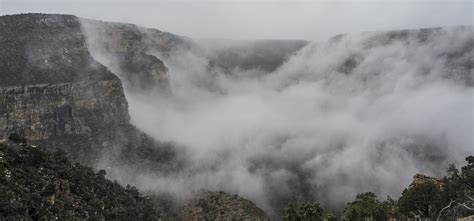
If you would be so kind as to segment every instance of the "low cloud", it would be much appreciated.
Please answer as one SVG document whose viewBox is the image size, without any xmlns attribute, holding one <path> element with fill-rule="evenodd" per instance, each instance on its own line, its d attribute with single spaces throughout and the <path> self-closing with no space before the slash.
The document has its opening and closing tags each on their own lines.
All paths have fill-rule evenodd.
<svg viewBox="0 0 474 221">
<path fill-rule="evenodd" d="M 292 56 L 274 72 L 234 69 L 230 73 L 217 67 L 210 67 L 208 58 L 189 51 L 177 51 L 166 57 L 154 50 L 149 53 L 163 60 L 169 72 L 172 93 L 160 95 L 141 94 L 127 91 L 132 123 L 158 140 L 176 142 L 186 164 L 179 172 L 171 174 L 134 174 L 136 185 L 141 189 L 162 192 L 170 192 L 183 197 L 193 190 L 201 189 L 222 190 L 240 195 L 253 201 L 270 213 L 277 213 L 279 208 L 291 200 L 315 200 L 334 208 L 340 208 L 358 192 L 373 191 L 383 198 L 387 195 L 398 196 L 416 173 L 442 175 L 449 163 L 460 163 L 466 155 L 473 155 L 473 81 L 472 76 L 473 40 L 472 27 L 439 29 L 429 33 L 413 31 L 407 34 L 371 33 L 344 35 L 323 43 L 311 43 Z M 128 175 L 117 171 L 114 178 L 127 182 Z"/>
</svg>

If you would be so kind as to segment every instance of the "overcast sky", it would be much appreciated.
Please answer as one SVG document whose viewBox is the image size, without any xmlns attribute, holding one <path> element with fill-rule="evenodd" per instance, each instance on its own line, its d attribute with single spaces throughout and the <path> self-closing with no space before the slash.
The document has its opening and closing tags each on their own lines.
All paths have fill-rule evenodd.
<svg viewBox="0 0 474 221">
<path fill-rule="evenodd" d="M 57 13 L 73 14 L 82 17 L 112 21 L 133 23 L 195 38 L 263 39 L 292 39 L 323 40 L 334 35 L 342 33 L 377 30 L 399 29 L 473 24 L 473 1 L 443 0 L 434 1 L 424 0 L 381 0 L 364 1 L 360 0 L 306 1 L 274 0 L 244 1 L 216 1 L 185 0 L 171 1 L 159 0 L 155 1 L 147 0 L 143 1 L 121 0 L 117 1 L 103 0 L 0 0 L 0 14 L 10 14 L 30 12 Z"/>
</svg>

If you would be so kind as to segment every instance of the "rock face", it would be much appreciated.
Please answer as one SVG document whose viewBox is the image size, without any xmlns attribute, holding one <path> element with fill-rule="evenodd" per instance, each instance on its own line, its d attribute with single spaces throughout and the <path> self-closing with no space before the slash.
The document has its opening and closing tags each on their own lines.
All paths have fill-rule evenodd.
<svg viewBox="0 0 474 221">
<path fill-rule="evenodd" d="M 432 183 L 439 188 L 442 189 L 445 185 L 444 181 L 441 178 L 428 176 L 421 174 L 416 174 L 413 178 L 412 186 L 413 185 L 417 185 L 427 183 Z"/>
<path fill-rule="evenodd" d="M 195 193 L 194 199 L 186 206 L 180 210 L 179 215 L 183 220 L 234 220 L 257 221 L 264 221 L 269 219 L 265 213 L 253 203 L 247 200 L 241 198 L 236 195 L 231 195 L 221 191 L 216 192 L 200 191 Z"/>
<path fill-rule="evenodd" d="M 97 60 L 108 67 L 121 78 L 128 89 L 140 92 L 148 92 L 154 90 L 159 90 L 159 92 L 169 92 L 169 77 L 167 73 L 167 69 L 161 60 L 153 55 L 158 53 L 163 56 L 167 56 L 173 51 L 183 48 L 189 48 L 188 43 L 181 37 L 164 32 L 152 29 L 146 29 L 130 24 L 103 22 L 85 19 L 81 19 L 82 29 L 86 36 L 88 47 Z"/>
<path fill-rule="evenodd" d="M 129 121 L 128 106 L 120 79 L 104 66 L 93 59 L 88 50 L 85 36 L 83 35 L 79 18 L 68 15 L 25 14 L 0 17 L 0 25 L 2 29 L 0 36 L 0 71 L 0 104 L 0 134 L 6 135 L 15 132 L 24 136 L 34 144 L 47 144 L 46 147 L 65 150 L 75 161 L 90 165 L 95 164 L 106 151 L 108 155 L 112 153 L 117 159 L 152 164 L 157 164 L 158 159 L 172 158 L 170 147 L 156 142 L 132 126 Z M 136 65 L 136 71 L 131 78 L 140 78 L 140 65 Z M 128 155 L 138 157 L 135 159 L 121 155 L 122 151 L 129 151 Z M 139 158 L 152 156 L 149 161 Z M 132 59 L 128 64 L 134 65 L 136 61 Z M 159 59 L 154 61 L 160 63 Z"/>
<path fill-rule="evenodd" d="M 0 101 L 3 105 L 0 109 L 0 125 L 3 125 L 2 132 L 8 134 L 22 127 L 21 133 L 26 135 L 30 140 L 38 140 L 49 139 L 60 136 L 81 136 L 91 134 L 96 134 L 105 129 L 118 126 L 125 123 L 129 120 L 127 109 L 127 103 L 122 93 L 122 88 L 119 80 L 111 80 L 109 81 L 83 82 L 31 85 L 6 87 L 0 88 Z M 101 122 L 101 124 L 96 126 L 97 122 Z M 24 127 L 24 125 L 32 125 L 28 127 Z"/>
<path fill-rule="evenodd" d="M 34 143 L 51 142 L 51 146 L 58 147 L 68 143 L 68 153 L 82 162 L 87 160 L 101 150 L 91 140 L 106 128 L 116 128 L 128 123 L 128 109 L 120 80 L 103 66 L 93 60 L 87 49 L 84 36 L 80 34 L 80 24 L 75 16 L 47 15 L 35 14 L 30 15 L 4 16 L 0 17 L 0 24 L 3 30 L 0 34 L 0 45 L 2 49 L 0 63 L 0 75 L 2 79 L 0 90 L 0 133 L 5 135 L 15 132 L 22 134 Z"/>
<path fill-rule="evenodd" d="M 113 128 L 126 127 L 129 119 L 126 100 L 123 94 L 121 82 L 117 79 L 106 81 L 77 82 L 4 87 L 0 88 L 0 103 L 4 104 L 0 108 L 0 130 L 2 134 L 19 133 L 25 136 L 34 143 L 47 143 L 53 146 L 63 148 L 67 146 L 72 148 L 67 150 L 72 156 L 82 162 L 92 161 L 91 156 L 98 157 L 102 148 L 98 147 L 100 141 L 93 138 L 99 138 L 104 131 L 112 132 Z"/>
</svg>

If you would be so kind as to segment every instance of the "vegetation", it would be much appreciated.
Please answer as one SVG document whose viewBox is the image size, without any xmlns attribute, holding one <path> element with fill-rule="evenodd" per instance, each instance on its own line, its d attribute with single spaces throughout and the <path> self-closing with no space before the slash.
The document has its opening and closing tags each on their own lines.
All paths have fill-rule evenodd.
<svg viewBox="0 0 474 221">
<path fill-rule="evenodd" d="M 374 193 L 370 192 L 358 194 L 353 202 L 349 202 L 342 212 L 341 217 L 342 221 L 385 221 L 390 219 L 401 220 L 407 220 L 410 218 L 415 218 L 426 219 L 435 221 L 446 220 L 455 220 L 458 218 L 474 215 L 474 156 L 470 156 L 466 158 L 467 164 L 459 170 L 453 164 L 448 168 L 446 176 L 441 179 L 420 175 L 416 175 L 413 183 L 403 191 L 400 197 L 397 201 L 389 197 L 384 201 L 379 201 Z M 308 220 L 312 220 L 316 221 L 321 220 L 328 221 L 337 220 L 336 215 L 321 208 L 319 203 L 303 203 L 297 208 L 291 202 L 283 211 L 283 220 L 293 221 Z"/>
<path fill-rule="evenodd" d="M 77 164 L 73 164 L 66 158 L 65 153 L 60 151 L 52 152 L 45 151 L 40 148 L 28 145 L 20 136 L 14 134 L 9 137 L 10 141 L 0 141 L 0 220 L 137 220 L 156 220 L 160 218 L 160 214 L 156 211 L 152 202 L 147 196 L 142 196 L 135 187 L 129 186 L 125 188 L 117 183 L 105 179 L 105 170 L 100 170 L 97 174 L 90 168 Z"/>
<path fill-rule="evenodd" d="M 390 199 L 386 202 L 380 202 L 377 198 L 375 194 L 371 192 L 366 193 L 358 194 L 355 201 L 348 203 L 347 207 L 343 210 L 342 220 L 348 221 L 361 220 L 369 221 L 382 220 L 387 220 L 392 212 L 391 203 Z"/>
<path fill-rule="evenodd" d="M 67 220 L 81 219 L 94 220 L 155 220 L 167 217 L 176 217 L 173 213 L 165 214 L 157 211 L 157 206 L 152 203 L 161 199 L 151 199 L 140 194 L 136 188 L 128 185 L 125 189 L 117 183 L 105 179 L 106 172 L 102 170 L 96 173 L 90 168 L 70 163 L 63 151 L 48 152 L 41 148 L 28 145 L 26 139 L 17 134 L 11 134 L 7 140 L 0 141 L 0 217 L 9 220 L 48 220 L 52 219 Z M 452 165 L 448 168 L 447 173 L 442 179 L 420 175 L 416 175 L 413 183 L 403 191 L 399 199 L 395 200 L 389 197 L 385 201 L 380 201 L 375 194 L 370 192 L 358 194 L 353 202 L 349 202 L 340 215 L 340 220 L 335 213 L 323 208 L 318 202 L 306 203 L 301 203 L 296 206 L 291 203 L 284 209 L 282 219 L 288 221 L 333 221 L 337 220 L 350 221 L 385 221 L 390 219 L 401 220 L 407 220 L 411 218 L 421 218 L 435 221 L 442 220 L 454 220 L 458 218 L 474 215 L 474 156 L 466 157 L 467 164 L 459 169 Z M 195 215 L 196 211 L 206 211 L 201 217 L 233 217 L 238 213 L 225 214 L 225 211 L 237 211 L 228 206 L 218 209 L 224 205 L 241 204 L 223 202 L 230 197 L 215 197 L 211 194 L 206 200 L 199 200 L 188 212 L 191 218 Z M 256 211 L 249 201 L 248 206 L 238 206 L 234 208 L 246 208 L 245 211 L 255 210 L 253 214 L 264 214 L 263 211 Z"/>
<path fill-rule="evenodd" d="M 434 183 L 430 182 L 425 182 L 423 183 L 415 184 L 404 190 L 399 200 L 398 205 L 402 213 L 411 216 L 426 217 L 433 218 L 439 209 L 439 203 L 441 191 Z"/>
<path fill-rule="evenodd" d="M 290 202 L 284 210 L 283 216 L 283 220 L 288 221 L 337 221 L 337 216 L 333 211 L 322 208 L 319 203 L 312 202 L 314 203 L 302 203 L 296 207 Z"/>
</svg>

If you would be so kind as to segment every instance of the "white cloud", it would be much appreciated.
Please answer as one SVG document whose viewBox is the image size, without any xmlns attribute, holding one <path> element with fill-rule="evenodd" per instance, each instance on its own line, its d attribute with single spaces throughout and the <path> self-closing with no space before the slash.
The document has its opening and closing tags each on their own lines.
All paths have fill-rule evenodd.
<svg viewBox="0 0 474 221">
<path fill-rule="evenodd" d="M 372 191 L 383 197 L 388 194 L 396 196 L 410 183 L 413 175 L 420 172 L 432 175 L 442 174 L 448 163 L 461 163 L 464 157 L 473 153 L 473 104 L 472 71 L 455 72 L 462 62 L 472 62 L 472 47 L 468 47 L 473 38 L 472 29 L 446 29 L 423 44 L 413 37 L 385 45 L 376 45 L 380 38 L 372 39 L 373 34 L 355 34 L 346 36 L 338 43 L 315 43 L 308 45 L 276 71 L 263 76 L 235 73 L 231 75 L 208 69 L 206 59 L 185 51 L 164 60 L 170 72 L 173 95 L 153 97 L 128 92 L 131 117 L 134 124 L 159 140 L 177 142 L 184 150 L 187 164 L 181 172 L 167 176 L 142 174 L 136 184 L 141 188 L 187 195 L 190 190 L 204 188 L 227 191 L 246 197 L 271 212 L 277 204 L 293 197 L 320 201 L 331 206 L 341 206 L 359 192 Z M 357 65 L 346 75 L 341 67 L 350 58 L 356 59 Z M 451 52 L 468 50 L 463 57 L 448 58 Z M 115 177 L 124 180 L 128 177 L 120 174 Z M 457 66 L 451 66 L 454 60 Z"/>
</svg>

